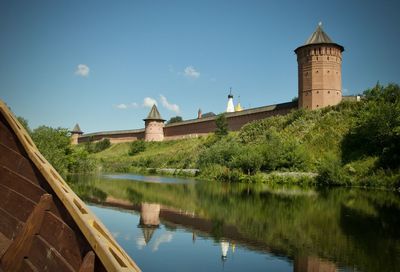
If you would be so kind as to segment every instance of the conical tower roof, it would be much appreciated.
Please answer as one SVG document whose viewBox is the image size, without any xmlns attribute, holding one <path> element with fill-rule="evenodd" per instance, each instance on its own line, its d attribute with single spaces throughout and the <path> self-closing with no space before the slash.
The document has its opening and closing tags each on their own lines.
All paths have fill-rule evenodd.
<svg viewBox="0 0 400 272">
<path fill-rule="evenodd" d="M 144 239 L 146 243 L 146 245 L 149 243 L 156 229 L 155 227 L 142 227 L 142 231 Z"/>
<path fill-rule="evenodd" d="M 326 34 L 322 28 L 322 23 L 320 22 L 317 27 L 316 29 L 307 40 L 304 45 L 301 46 L 296 49 L 295 51 L 297 54 L 297 50 L 304 47 L 309 45 L 320 44 L 331 44 L 335 45 L 339 47 L 341 51 L 344 51 L 344 47 L 332 41 L 332 39 Z"/>
<path fill-rule="evenodd" d="M 308 39 L 305 44 L 307 45 L 309 44 L 328 43 L 333 43 L 333 42 L 327 34 L 323 31 L 321 22 L 319 23 L 317 27 L 317 28 Z"/>
<path fill-rule="evenodd" d="M 72 133 L 83 134 L 83 133 L 80 128 L 79 124 L 77 123 L 74 127 L 70 132 Z"/>
<path fill-rule="evenodd" d="M 156 105 L 154 104 L 151 109 L 146 119 L 144 119 L 145 121 L 148 120 L 154 120 L 165 121 L 161 116 L 158 110 Z"/>
</svg>

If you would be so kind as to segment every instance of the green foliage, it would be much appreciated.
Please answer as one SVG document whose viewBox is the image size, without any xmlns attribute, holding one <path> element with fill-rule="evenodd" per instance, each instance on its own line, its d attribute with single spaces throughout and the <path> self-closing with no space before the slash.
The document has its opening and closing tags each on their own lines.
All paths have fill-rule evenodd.
<svg viewBox="0 0 400 272">
<path fill-rule="evenodd" d="M 217 116 L 215 120 L 216 126 L 215 135 L 222 137 L 228 135 L 228 126 L 225 114 L 222 113 Z"/>
<path fill-rule="evenodd" d="M 141 168 L 174 168 L 179 169 L 192 168 L 196 168 L 196 163 L 199 153 L 200 147 L 204 139 L 194 139 L 189 139 L 158 142 L 130 143 L 124 143 L 114 144 L 107 150 L 91 155 L 99 161 L 104 171 L 113 172 L 129 172 L 136 171 Z M 138 145 L 144 144 L 145 150 L 132 155 L 129 154 L 131 145 Z"/>
<path fill-rule="evenodd" d="M 243 126 L 238 135 L 239 141 L 245 144 L 247 143 L 258 142 L 264 140 L 267 136 L 269 130 L 274 129 L 278 131 L 282 130 L 284 126 L 286 120 L 284 116 L 278 116 L 274 117 L 268 118 L 258 121 L 255 121 L 250 123 Z"/>
<path fill-rule="evenodd" d="M 84 145 L 85 148 L 88 153 L 97 153 L 102 151 L 105 150 L 111 146 L 110 140 L 107 138 L 106 138 L 99 141 L 95 142 L 94 143 L 92 139 L 89 139 L 89 141 L 85 142 Z"/>
<path fill-rule="evenodd" d="M 225 137 L 215 143 L 208 148 L 205 149 L 200 153 L 198 163 L 201 168 L 204 168 L 211 164 L 217 164 L 229 167 L 234 156 L 239 154 L 240 148 L 239 144 L 231 137 Z"/>
<path fill-rule="evenodd" d="M 365 97 L 361 102 L 345 101 L 336 106 L 313 111 L 303 110 L 294 110 L 285 115 L 271 117 L 247 124 L 237 133 L 227 133 L 226 117 L 222 114 L 216 120 L 217 128 L 216 133 L 203 138 L 161 142 L 145 144 L 145 150 L 141 150 L 143 143 L 133 143 L 133 151 L 128 143 L 115 145 L 95 156 L 100 159 L 107 170 L 123 169 L 128 172 L 138 168 L 200 168 L 202 177 L 228 181 L 267 182 L 274 180 L 278 183 L 287 176 L 268 177 L 265 180 L 261 174 L 273 172 L 298 172 L 319 173 L 317 182 L 322 185 L 346 185 L 371 186 L 397 188 L 400 169 L 400 93 L 398 85 L 390 84 L 385 87 L 379 85 L 365 92 Z M 305 182 L 312 180 L 315 174 L 305 178 Z M 292 182 L 297 182 L 299 177 L 294 177 Z"/>
<path fill-rule="evenodd" d="M 45 126 L 40 126 L 32 131 L 31 134 L 32 139 L 42 154 L 57 171 L 64 176 L 68 173 L 85 173 L 94 171 L 96 167 L 96 161 L 88 157 L 88 152 L 80 148 L 73 148 L 70 142 L 70 137 L 67 129 L 59 128 L 53 128 Z"/>
<path fill-rule="evenodd" d="M 95 143 L 94 149 L 95 153 L 100 152 L 110 147 L 111 145 L 110 141 L 107 137 L 106 139 L 104 139 Z"/>
<path fill-rule="evenodd" d="M 255 145 L 249 145 L 247 146 L 242 146 L 239 151 L 239 153 L 233 156 L 232 161 L 232 168 L 240 169 L 245 173 L 249 175 L 254 174 L 259 171 L 264 162 L 264 160 L 263 155 L 259 146 Z"/>
<path fill-rule="evenodd" d="M 320 185 L 345 185 L 350 184 L 350 177 L 348 173 L 342 166 L 340 159 L 336 156 L 332 154 L 328 154 L 322 159 L 318 168 L 318 172 L 317 183 Z"/>
<path fill-rule="evenodd" d="M 261 144 L 261 151 L 264 157 L 264 160 L 262 165 L 262 169 L 267 171 L 278 170 L 300 170 L 305 171 L 310 169 L 309 164 L 310 159 L 309 155 L 305 150 L 303 146 L 298 143 L 295 139 L 289 137 L 285 138 L 279 133 L 275 129 L 271 129 L 266 135 L 265 140 Z"/>
<path fill-rule="evenodd" d="M 183 120 L 184 119 L 180 116 L 174 116 L 176 117 L 171 117 L 170 120 L 167 121 L 167 124 L 177 123 L 178 122 L 182 122 Z"/>
<path fill-rule="evenodd" d="M 379 156 L 378 164 L 384 168 L 395 169 L 400 168 L 400 87 L 396 84 L 390 84 L 385 87 L 378 84 L 373 88 L 365 92 L 365 99 L 362 110 L 359 111 L 359 115 L 354 126 L 347 135 L 343 138 L 342 148 L 345 161 L 350 161 L 358 159 L 364 156 Z"/>
<path fill-rule="evenodd" d="M 65 174 L 68 172 L 69 156 L 72 152 L 69 134 L 67 129 L 59 128 L 55 129 L 50 127 L 44 126 L 40 126 L 32 131 L 31 136 L 39 150 L 42 154 L 53 166 L 60 174 Z"/>
<path fill-rule="evenodd" d="M 96 168 L 97 164 L 94 158 L 89 157 L 89 154 L 85 149 L 76 147 L 78 148 L 73 148 L 73 152 L 68 156 L 68 173 L 89 173 L 93 172 Z"/>
<path fill-rule="evenodd" d="M 233 182 L 237 182 L 241 181 L 244 177 L 240 170 L 235 169 L 231 169 L 225 166 L 218 164 L 208 164 L 207 167 L 202 170 L 200 178 L 213 181 Z"/>
<path fill-rule="evenodd" d="M 214 229 L 209 231 L 213 238 L 229 236 L 231 231 L 224 226 L 233 226 L 242 237 L 241 241 L 261 250 L 267 245 L 270 250 L 288 256 L 296 256 L 300 261 L 301 256 L 316 256 L 344 267 L 356 267 L 360 271 L 397 271 L 400 263 L 398 251 L 400 244 L 398 225 L 400 202 L 398 193 L 385 190 L 369 190 L 358 188 L 311 188 L 298 186 L 295 180 L 275 176 L 271 178 L 270 185 L 250 184 L 222 184 L 215 182 L 199 182 L 188 184 L 175 184 L 136 182 L 130 180 L 110 179 L 95 177 L 91 180 L 82 181 L 79 196 L 92 196 L 97 200 L 100 191 L 104 195 L 138 204 L 143 202 L 158 203 L 178 211 L 195 211 L 195 217 L 210 222 L 216 222 Z M 217 165 L 209 167 L 209 177 L 220 180 L 229 176 L 229 169 Z"/>
<path fill-rule="evenodd" d="M 146 145 L 144 141 L 142 140 L 138 140 L 131 143 L 130 146 L 128 154 L 131 156 L 138 154 L 141 152 L 145 151 L 146 147 Z"/>
</svg>

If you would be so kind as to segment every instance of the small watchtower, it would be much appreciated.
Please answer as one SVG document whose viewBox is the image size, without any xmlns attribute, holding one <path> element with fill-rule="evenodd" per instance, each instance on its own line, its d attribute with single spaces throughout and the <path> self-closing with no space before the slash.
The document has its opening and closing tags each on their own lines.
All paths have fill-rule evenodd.
<svg viewBox="0 0 400 272">
<path fill-rule="evenodd" d="M 341 74 L 342 52 L 344 51 L 344 47 L 332 41 L 322 28 L 322 23 L 320 22 L 315 31 L 303 45 L 293 51 L 297 54 L 298 68 L 298 107 L 312 110 L 335 105 L 341 102 L 342 97 Z"/>
<path fill-rule="evenodd" d="M 72 133 L 71 134 L 71 144 L 73 145 L 77 145 L 78 143 L 78 139 L 83 133 L 80 128 L 79 125 L 80 124 L 76 124 L 72 130 L 68 132 Z"/>
<path fill-rule="evenodd" d="M 145 141 L 163 141 L 164 139 L 164 130 L 163 132 L 164 124 L 165 120 L 161 118 L 161 116 L 156 106 L 157 105 L 153 105 L 146 119 L 142 119 L 145 121 Z"/>
</svg>

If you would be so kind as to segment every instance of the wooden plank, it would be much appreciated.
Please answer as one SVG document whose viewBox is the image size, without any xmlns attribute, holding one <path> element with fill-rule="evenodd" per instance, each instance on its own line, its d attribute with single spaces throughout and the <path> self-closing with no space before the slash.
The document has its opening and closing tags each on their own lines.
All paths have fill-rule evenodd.
<svg viewBox="0 0 400 272">
<path fill-rule="evenodd" d="M 34 183 L 39 184 L 39 176 L 35 167 L 31 164 L 29 160 L 20 154 L 11 149 L 4 144 L 0 142 L 0 164 L 5 166 L 11 170 L 25 177 Z"/>
<path fill-rule="evenodd" d="M 11 240 L 7 238 L 4 234 L 0 232 L 0 259 L 1 257 L 8 248 L 11 243 Z"/>
<path fill-rule="evenodd" d="M 22 262 L 21 266 L 19 270 L 19 271 L 24 272 L 40 272 L 30 261 L 29 259 L 24 259 Z"/>
<path fill-rule="evenodd" d="M 77 235 L 72 229 L 59 218 L 50 212 L 48 210 L 45 214 L 44 221 L 45 222 L 39 232 L 40 236 L 64 257 L 69 264 L 76 270 L 78 270 L 82 262 L 82 258 L 84 250 L 86 251 L 90 249 L 88 246 L 86 241 L 82 239 L 82 237 Z"/>
<path fill-rule="evenodd" d="M 1 184 L 21 194 L 30 199 L 36 203 L 39 202 L 41 196 L 47 192 L 37 184 L 32 182 L 26 178 L 12 171 L 6 167 L 0 165 L 0 184 Z"/>
<path fill-rule="evenodd" d="M 21 231 L 7 250 L 1 259 L 1 263 L 3 268 L 7 271 L 16 271 L 18 270 L 24 256 L 26 256 L 30 248 L 34 235 L 38 233 L 43 221 L 44 215 L 45 210 L 49 209 L 52 198 L 50 194 L 44 194 L 41 198 L 39 202 L 30 215 Z"/>
<path fill-rule="evenodd" d="M 94 271 L 95 255 L 93 251 L 89 251 L 85 256 L 83 261 L 79 269 L 79 272 L 92 272 Z"/>
<path fill-rule="evenodd" d="M 96 271 L 100 271 L 103 266 L 112 271 L 141 271 L 130 257 L 126 253 L 115 241 L 112 236 L 85 205 L 73 192 L 61 177 L 55 177 L 53 168 L 39 152 L 28 135 L 18 122 L 4 103 L 0 100 L 0 111 L 24 148 L 31 162 L 36 166 L 36 170 L 40 172 L 41 187 L 50 193 L 54 192 L 58 197 L 58 201 L 54 201 L 57 208 L 66 208 L 65 213 L 59 212 L 63 219 L 72 217 L 76 227 L 79 226 L 79 235 L 83 234 L 96 253 L 96 259 L 95 261 Z M 49 186 L 53 190 L 46 190 Z M 57 203 L 62 201 L 61 206 Z M 98 270 L 97 264 L 101 265 Z M 68 223 L 71 227 L 73 224 Z M 98 262 L 101 258 L 101 263 Z"/>
<path fill-rule="evenodd" d="M 0 232 L 9 239 L 13 240 L 22 228 L 24 224 L 9 213 L 1 208 L 0 209 Z"/>
<path fill-rule="evenodd" d="M 7 122 L 2 114 L 0 114 L 0 132 L 1 130 L 0 137 L 0 142 L 3 143 L 11 149 L 12 149 L 18 153 L 24 154 L 22 155 L 26 157 L 28 156 L 20 143 L 18 139 L 12 131 Z"/>
<path fill-rule="evenodd" d="M 40 235 L 35 235 L 29 252 L 27 255 L 28 260 L 40 271 L 47 271 L 51 272 L 55 271 L 60 272 L 70 272 L 75 271 L 66 261 L 61 254 L 48 244 Z"/>
<path fill-rule="evenodd" d="M 33 209 L 35 205 L 35 203 L 29 199 L 11 189 L 4 186 L 0 184 L 0 207 L 11 214 L 20 221 L 25 222 Z"/>
</svg>

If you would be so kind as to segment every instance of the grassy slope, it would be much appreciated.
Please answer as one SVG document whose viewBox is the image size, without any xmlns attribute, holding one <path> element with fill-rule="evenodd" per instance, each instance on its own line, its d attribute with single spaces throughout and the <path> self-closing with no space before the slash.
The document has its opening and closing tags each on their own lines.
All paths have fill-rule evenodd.
<svg viewBox="0 0 400 272">
<path fill-rule="evenodd" d="M 146 150 L 131 157 L 129 154 L 130 143 L 126 143 L 114 144 L 109 148 L 92 156 L 100 161 L 105 171 L 129 171 L 135 167 L 152 168 L 195 168 L 197 159 L 198 150 L 202 142 L 202 139 L 183 139 L 185 140 L 180 140 L 160 142 L 154 142 L 146 143 Z"/>
<path fill-rule="evenodd" d="M 242 137 L 242 134 L 249 133 L 253 135 L 246 141 L 253 144 L 265 136 L 264 133 L 271 127 L 282 127 L 277 129 L 282 137 L 289 137 L 296 138 L 312 156 L 313 160 L 316 164 L 321 157 L 327 153 L 332 153 L 336 155 L 340 155 L 340 142 L 343 136 L 352 124 L 352 109 L 347 109 L 335 110 L 331 109 L 322 111 L 304 112 L 301 115 L 295 112 L 286 116 L 280 116 L 254 122 L 244 127 L 237 137 L 237 133 L 231 133 L 235 138 Z M 203 148 L 203 144 L 209 140 L 206 138 L 199 138 L 195 139 L 188 139 L 160 142 L 156 142 L 146 143 L 146 150 L 134 156 L 129 156 L 129 151 L 130 143 L 113 144 L 110 148 L 90 156 L 101 161 L 106 166 L 120 165 L 126 167 L 130 166 L 164 168 L 198 168 L 197 161 L 199 153 Z"/>
<path fill-rule="evenodd" d="M 297 142 L 308 159 L 307 163 L 300 167 L 275 169 L 279 171 L 299 171 L 318 172 L 322 164 L 328 164 L 325 168 L 338 168 L 337 172 L 333 173 L 335 181 L 330 184 L 347 184 L 372 185 L 377 182 L 377 178 L 370 179 L 376 174 L 375 163 L 377 158 L 371 157 L 365 157 L 342 164 L 342 152 L 341 143 L 344 137 L 354 125 L 361 106 L 357 103 L 346 102 L 337 106 L 315 111 L 298 110 L 284 116 L 278 116 L 253 122 L 243 127 L 239 133 L 230 133 L 230 137 L 241 146 L 252 145 L 263 146 L 267 141 L 268 136 L 273 129 L 283 145 L 288 142 Z M 194 139 L 187 139 L 171 141 L 146 143 L 146 150 L 133 156 L 128 155 L 130 143 L 113 144 L 110 148 L 91 156 L 99 160 L 103 171 L 116 172 L 133 172 L 141 168 L 199 168 L 198 161 L 199 155 L 204 154 L 215 141 L 210 136 Z M 384 182 L 378 186 L 388 186 Z M 386 176 L 384 172 L 381 176 Z"/>
</svg>

